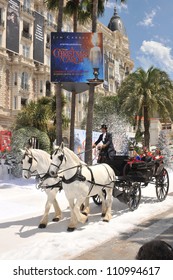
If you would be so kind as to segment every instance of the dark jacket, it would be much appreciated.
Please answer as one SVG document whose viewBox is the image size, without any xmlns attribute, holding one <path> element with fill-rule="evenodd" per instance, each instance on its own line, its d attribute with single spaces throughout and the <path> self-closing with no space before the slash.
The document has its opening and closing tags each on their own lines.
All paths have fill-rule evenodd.
<svg viewBox="0 0 173 280">
<path fill-rule="evenodd" d="M 103 134 L 100 135 L 98 139 L 95 143 L 95 145 L 97 145 L 102 141 L 105 146 L 106 144 L 106 147 L 105 148 L 101 150 L 101 155 L 105 156 L 112 160 L 116 154 L 112 140 L 112 134 L 108 132 L 106 132 L 106 136 L 103 142 Z"/>
</svg>

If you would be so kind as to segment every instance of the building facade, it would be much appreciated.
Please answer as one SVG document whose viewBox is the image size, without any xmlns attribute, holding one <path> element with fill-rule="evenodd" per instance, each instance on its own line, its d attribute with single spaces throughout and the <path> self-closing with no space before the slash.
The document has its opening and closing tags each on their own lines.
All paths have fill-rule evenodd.
<svg viewBox="0 0 173 280">
<path fill-rule="evenodd" d="M 0 130 L 10 130 L 16 116 L 23 106 L 24 106 L 31 100 L 36 100 L 43 96 L 49 96 L 55 94 L 55 88 L 54 84 L 50 82 L 50 44 L 51 32 L 57 31 L 57 13 L 48 11 L 43 0 L 8 0 L 10 1 L 0 0 Z M 115 9 L 108 28 L 98 21 L 97 31 L 103 33 L 104 56 L 104 67 L 105 75 L 104 82 L 95 88 L 96 93 L 106 95 L 115 95 L 117 90 L 120 85 L 122 80 L 133 70 L 134 64 L 130 56 L 129 43 L 127 35 L 122 21 Z M 76 120 L 75 127 L 80 128 L 82 121 L 86 114 L 85 109 L 88 98 L 88 92 L 77 94 L 76 103 Z M 71 111 L 71 92 L 64 90 L 64 94 L 68 101 L 65 109 L 65 113 L 70 119 Z M 17 29 L 12 28 L 13 32 L 9 35 L 8 30 L 10 24 L 9 20 L 13 20 L 14 12 L 17 16 Z M 72 19 L 64 20 L 63 31 L 72 32 Z M 90 32 L 92 25 L 88 23 L 84 26 L 78 26 L 78 32 Z M 13 34 L 16 37 L 12 38 Z"/>
</svg>

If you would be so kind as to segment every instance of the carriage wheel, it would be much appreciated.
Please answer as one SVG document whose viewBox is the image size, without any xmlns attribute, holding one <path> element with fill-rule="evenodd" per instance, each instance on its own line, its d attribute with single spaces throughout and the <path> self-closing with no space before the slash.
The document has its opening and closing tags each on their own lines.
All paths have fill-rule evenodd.
<svg viewBox="0 0 173 280">
<path fill-rule="evenodd" d="M 159 175 L 157 176 L 156 181 L 156 194 L 159 201 L 161 201 L 165 200 L 166 197 L 168 193 L 169 187 L 169 176 L 167 171 L 164 167 L 163 169 Z"/>
<path fill-rule="evenodd" d="M 101 205 L 102 204 L 102 200 L 100 196 L 99 195 L 95 195 L 92 197 L 95 204 L 97 205 Z"/>
<path fill-rule="evenodd" d="M 101 205 L 102 204 L 102 200 L 100 196 L 99 195 L 95 195 L 92 197 L 95 204 L 97 205 Z M 106 191 L 104 190 L 102 190 L 105 196 L 106 198 Z"/>
<path fill-rule="evenodd" d="M 133 211 L 138 208 L 141 198 L 141 190 L 140 183 L 136 182 L 134 183 L 130 186 L 130 188 L 128 192 L 128 205 L 131 211 Z"/>
</svg>

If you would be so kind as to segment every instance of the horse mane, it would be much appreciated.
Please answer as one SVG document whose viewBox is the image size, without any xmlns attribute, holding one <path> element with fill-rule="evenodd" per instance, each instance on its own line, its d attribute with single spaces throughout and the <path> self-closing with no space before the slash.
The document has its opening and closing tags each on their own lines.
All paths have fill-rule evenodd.
<svg viewBox="0 0 173 280">
<path fill-rule="evenodd" d="M 76 163 L 86 165 L 86 163 L 81 160 L 80 159 L 73 151 L 66 147 L 64 147 L 64 151 L 68 151 L 66 152 L 69 153 L 72 158 Z"/>
<path fill-rule="evenodd" d="M 33 155 L 37 160 L 37 156 L 38 157 L 40 161 L 44 162 L 42 163 L 50 164 L 51 160 L 50 155 L 49 153 L 45 151 L 40 149 L 35 149 L 31 148 L 27 150 L 26 153 L 28 153 L 29 156 L 30 154 Z"/>
</svg>

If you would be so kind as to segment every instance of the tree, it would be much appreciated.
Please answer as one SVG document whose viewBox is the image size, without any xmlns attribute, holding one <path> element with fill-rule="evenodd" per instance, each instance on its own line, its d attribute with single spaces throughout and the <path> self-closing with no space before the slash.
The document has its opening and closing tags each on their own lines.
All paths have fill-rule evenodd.
<svg viewBox="0 0 173 280">
<path fill-rule="evenodd" d="M 56 96 L 52 96 L 54 97 L 43 97 L 39 99 L 37 100 L 39 101 L 30 101 L 27 105 L 27 106 L 22 109 L 18 114 L 14 125 L 14 129 L 17 130 L 24 127 L 36 128 L 40 131 L 47 133 L 51 141 L 51 144 L 55 139 L 56 135 L 55 131 L 56 121 Z M 68 126 L 69 120 L 64 116 L 63 111 L 66 101 L 64 97 L 62 97 L 62 125 L 65 129 Z"/>
<path fill-rule="evenodd" d="M 86 132 L 86 138 L 85 155 L 85 159 L 86 163 L 91 164 L 92 162 L 92 138 L 93 122 L 93 118 L 94 100 L 94 92 L 95 86 L 94 84 L 90 84 L 89 89 L 88 111 L 87 117 Z M 104 12 L 104 3 L 108 1 L 94 0 L 92 1 L 88 1 L 88 3 L 90 3 L 91 10 L 92 26 L 92 31 L 94 34 L 97 30 L 97 26 L 98 10 L 99 4 L 101 4 L 103 9 L 102 12 L 102 16 Z M 124 3 L 127 1 L 125 0 L 120 0 L 120 3 Z"/>
<path fill-rule="evenodd" d="M 66 5 L 64 9 L 64 13 L 69 16 L 73 17 L 73 32 L 77 32 L 77 27 L 78 21 L 82 24 L 86 23 L 90 16 L 90 13 L 87 11 L 83 10 L 83 1 L 77 0 L 69 0 Z M 74 91 L 72 91 L 71 108 L 71 113 L 70 132 L 70 149 L 74 151 L 74 137 L 75 119 L 75 115 L 76 97 L 76 92 Z"/>
<path fill-rule="evenodd" d="M 125 113 L 128 117 L 136 119 L 138 128 L 140 126 L 142 117 L 144 120 L 144 145 L 149 148 L 150 138 L 149 127 L 150 129 L 150 118 L 154 116 L 157 112 L 162 119 L 172 118 L 173 106 L 173 86 L 172 82 L 166 72 L 162 71 L 159 69 L 152 66 L 146 72 L 141 68 L 137 69 L 134 73 L 130 74 L 122 83 L 118 91 L 118 95 L 120 104 L 120 110 Z"/>
<path fill-rule="evenodd" d="M 56 144 L 59 145 L 61 144 L 62 140 L 62 92 L 61 85 L 62 84 L 58 83 L 56 85 Z M 45 4 L 46 3 L 49 10 L 58 10 L 57 30 L 57 32 L 61 32 L 62 31 L 63 19 L 63 14 L 64 0 L 45 0 Z"/>
</svg>

